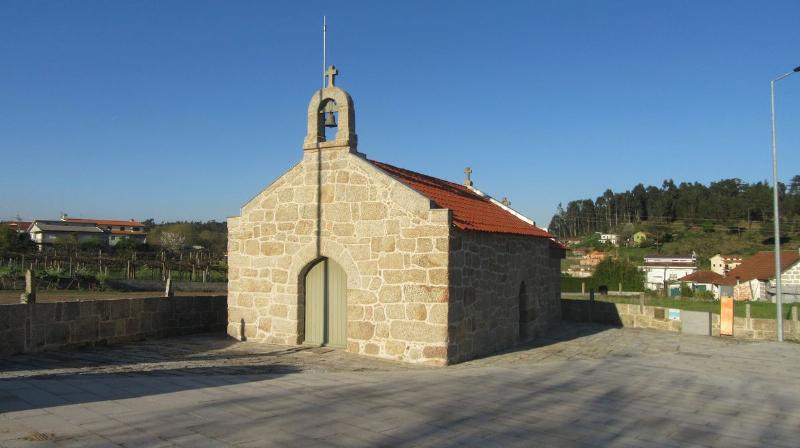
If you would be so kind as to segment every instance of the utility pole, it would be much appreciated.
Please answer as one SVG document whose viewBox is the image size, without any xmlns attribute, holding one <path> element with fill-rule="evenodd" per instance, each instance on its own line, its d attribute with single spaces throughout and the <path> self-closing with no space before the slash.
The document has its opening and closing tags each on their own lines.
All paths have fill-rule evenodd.
<svg viewBox="0 0 800 448">
<path fill-rule="evenodd" d="M 776 287 L 776 311 L 777 339 L 780 343 L 784 340 L 782 307 L 781 274 L 781 266 L 779 209 L 779 205 L 777 155 L 776 130 L 775 95 L 775 82 L 780 80 L 800 71 L 800 65 L 791 71 L 783 74 L 770 82 L 771 91 L 771 116 L 772 138 L 773 180 L 773 207 L 774 229 L 775 265 Z"/>
</svg>

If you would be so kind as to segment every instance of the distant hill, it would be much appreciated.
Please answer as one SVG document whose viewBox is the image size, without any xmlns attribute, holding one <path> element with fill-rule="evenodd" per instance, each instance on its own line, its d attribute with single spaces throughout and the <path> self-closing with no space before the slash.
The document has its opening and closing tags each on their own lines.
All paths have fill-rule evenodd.
<svg viewBox="0 0 800 448">
<path fill-rule="evenodd" d="M 617 233 L 626 241 L 636 232 L 642 231 L 648 234 L 647 246 L 652 247 L 651 251 L 688 253 L 694 250 L 703 258 L 718 253 L 732 253 L 749 254 L 761 250 L 771 250 L 773 241 L 772 189 L 767 182 L 746 183 L 734 178 L 712 182 L 708 186 L 698 183 L 681 183 L 677 185 L 671 180 L 664 181 L 661 187 L 638 185 L 628 191 L 617 193 L 608 190 L 595 200 L 587 199 L 570 201 L 565 208 L 560 205 L 547 230 L 564 239 L 586 239 L 596 232 Z M 796 248 L 800 242 L 800 175 L 793 177 L 788 187 L 779 183 L 781 218 L 781 238 L 788 248 Z M 639 254 L 644 251 L 631 251 Z"/>
</svg>

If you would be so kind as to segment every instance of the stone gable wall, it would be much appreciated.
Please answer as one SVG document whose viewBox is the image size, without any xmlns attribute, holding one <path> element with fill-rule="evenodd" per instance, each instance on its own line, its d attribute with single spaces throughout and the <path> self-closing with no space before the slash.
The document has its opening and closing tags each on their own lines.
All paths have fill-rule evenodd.
<svg viewBox="0 0 800 448">
<path fill-rule="evenodd" d="M 792 286 L 796 286 L 800 285 L 800 262 L 797 262 L 792 266 L 781 274 L 781 279 L 782 285 Z"/>
<path fill-rule="evenodd" d="M 560 295 L 560 254 L 551 253 L 549 239 L 512 235 L 452 230 L 451 237 L 450 283 L 449 362 L 457 362 L 488 354 L 511 347 L 524 340 L 534 338 L 561 320 Z M 528 322 L 520 335 L 519 304 L 520 286 L 524 281 L 527 307 L 523 312 Z"/>
<path fill-rule="evenodd" d="M 344 269 L 347 275 L 348 351 L 383 358 L 440 365 L 446 362 L 447 346 L 449 210 L 432 209 L 428 199 L 395 180 L 347 149 L 305 150 L 304 159 L 245 205 L 240 216 L 229 219 L 229 313 L 228 334 L 237 338 L 281 344 L 301 344 L 304 339 L 303 279 L 310 266 L 321 257 L 330 258 Z"/>
</svg>

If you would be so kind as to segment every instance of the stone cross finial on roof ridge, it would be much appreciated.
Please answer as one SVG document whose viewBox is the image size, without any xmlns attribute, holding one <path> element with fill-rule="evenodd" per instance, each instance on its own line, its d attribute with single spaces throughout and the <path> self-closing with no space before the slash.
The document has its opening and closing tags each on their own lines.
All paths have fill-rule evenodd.
<svg viewBox="0 0 800 448">
<path fill-rule="evenodd" d="M 328 83 L 327 87 L 333 87 L 335 84 L 335 78 L 338 74 L 338 70 L 336 69 L 334 65 L 330 65 L 326 71 L 326 74 L 328 78 Z"/>
<path fill-rule="evenodd" d="M 473 186 L 473 183 L 471 179 L 472 170 L 469 166 L 464 169 L 465 176 L 464 185 L 469 187 Z"/>
</svg>

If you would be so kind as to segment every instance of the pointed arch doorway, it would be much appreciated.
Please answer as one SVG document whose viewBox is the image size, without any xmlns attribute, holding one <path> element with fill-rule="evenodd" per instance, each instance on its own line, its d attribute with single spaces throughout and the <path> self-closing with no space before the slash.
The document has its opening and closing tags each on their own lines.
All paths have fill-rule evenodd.
<svg viewBox="0 0 800 448">
<path fill-rule="evenodd" d="M 347 341 L 346 332 L 347 306 L 346 297 L 347 279 L 345 271 L 336 263 L 329 259 L 322 259 L 310 268 L 304 279 L 305 285 L 305 343 L 312 345 L 323 345 L 335 347 L 345 347 Z"/>
</svg>

